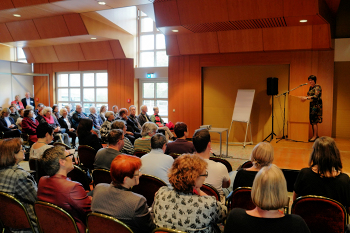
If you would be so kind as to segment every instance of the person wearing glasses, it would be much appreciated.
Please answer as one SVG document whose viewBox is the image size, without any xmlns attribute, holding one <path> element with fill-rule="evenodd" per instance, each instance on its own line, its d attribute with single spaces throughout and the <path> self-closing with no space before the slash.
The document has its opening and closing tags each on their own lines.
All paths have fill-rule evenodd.
<svg viewBox="0 0 350 233">
<path fill-rule="evenodd" d="M 154 217 L 154 221 L 157 227 L 164 227 L 189 232 L 201 232 L 205 233 L 220 232 L 217 223 L 221 222 L 227 215 L 227 209 L 225 205 L 218 201 L 212 196 L 207 196 L 200 188 L 208 176 L 207 165 L 206 161 L 197 155 L 184 154 L 175 159 L 173 164 L 168 174 L 169 180 L 172 187 L 166 186 L 161 187 L 156 194 L 153 207 Z"/>
<path fill-rule="evenodd" d="M 139 170 L 142 164 L 140 158 L 134 156 L 122 154 L 124 155 L 118 155 L 112 162 L 110 172 L 112 180 L 112 184 L 99 183 L 93 191 L 92 207 L 92 211 L 112 216 L 129 226 L 134 233 L 150 233 L 155 227 L 146 199 L 141 195 L 132 192 L 131 189 L 134 186 L 139 184 L 139 178 L 141 174 Z"/>
<path fill-rule="evenodd" d="M 56 146 L 46 150 L 42 156 L 41 160 L 43 168 L 48 175 L 43 177 L 39 180 L 37 196 L 38 200 L 54 204 L 62 208 L 70 214 L 74 218 L 80 233 L 85 233 L 86 229 L 85 222 L 87 213 L 90 212 L 91 202 L 91 197 L 87 195 L 83 187 L 80 183 L 71 180 L 66 176 L 70 171 L 74 169 L 72 160 L 73 154 L 68 154 L 68 153 L 63 146 Z"/>
<path fill-rule="evenodd" d="M 37 185 L 33 177 L 18 164 L 24 160 L 24 149 L 22 146 L 23 142 L 21 138 L 12 138 L 10 139 L 5 139 L 0 141 L 0 191 L 11 195 L 18 199 L 24 206 L 28 212 L 28 214 L 32 224 L 37 232 L 38 232 L 36 221 L 36 217 L 34 211 L 34 202 L 36 201 L 37 193 Z M 10 229 L 14 232 L 19 232 L 14 229 Z M 0 211 L 12 211 L 3 209 Z M 29 228 L 27 232 L 32 232 Z"/>
</svg>

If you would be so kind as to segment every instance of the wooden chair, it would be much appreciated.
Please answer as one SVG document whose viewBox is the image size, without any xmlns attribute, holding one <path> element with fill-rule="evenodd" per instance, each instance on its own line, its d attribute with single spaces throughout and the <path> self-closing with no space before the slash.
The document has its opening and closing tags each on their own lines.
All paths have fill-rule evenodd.
<svg viewBox="0 0 350 233">
<path fill-rule="evenodd" d="M 181 154 L 175 153 L 171 153 L 170 156 L 173 157 L 174 160 L 178 158 L 180 155 L 181 157 Z"/>
<path fill-rule="evenodd" d="M 144 155 L 148 153 L 147 151 L 143 150 L 135 150 L 134 152 L 134 156 L 136 156 L 140 158 Z"/>
<path fill-rule="evenodd" d="M 211 160 L 212 160 L 216 162 L 219 162 L 225 165 L 229 173 L 230 172 L 232 171 L 232 167 L 230 163 L 225 159 L 217 157 L 214 157 L 212 156 L 208 159 Z"/>
<path fill-rule="evenodd" d="M 96 169 L 92 171 L 93 184 L 94 188 L 97 184 L 102 183 L 108 183 L 108 184 L 112 182 L 112 179 L 110 175 L 110 171 L 105 169 Z"/>
<path fill-rule="evenodd" d="M 154 176 L 143 174 L 139 179 L 139 184 L 133 187 L 132 190 L 134 192 L 142 195 L 146 198 L 148 206 L 151 207 L 153 203 L 155 194 L 159 189 L 160 187 L 165 186 L 166 186 L 166 183 L 162 180 Z"/>
<path fill-rule="evenodd" d="M 53 204 L 41 201 L 37 201 L 34 205 L 34 209 L 37 217 L 38 222 L 41 232 L 48 233 L 55 233 L 59 232 L 70 233 L 79 233 L 78 228 L 74 220 L 71 215 L 61 208 Z"/>
<path fill-rule="evenodd" d="M 67 178 L 68 177 L 73 181 L 75 181 L 81 183 L 85 190 L 91 191 L 90 186 L 90 181 L 87 176 L 86 172 L 79 167 L 75 165 L 74 164 L 74 169 L 67 174 Z"/>
<path fill-rule="evenodd" d="M 111 232 L 126 233 L 133 233 L 133 232 L 127 225 L 115 218 L 110 216 L 98 213 L 94 213 L 89 213 L 87 217 L 87 228 L 89 233 Z"/>
<path fill-rule="evenodd" d="M 236 169 L 238 170 L 242 168 L 249 168 L 253 166 L 253 163 L 252 162 L 248 160 L 248 161 L 245 162 Z"/>
<path fill-rule="evenodd" d="M 229 194 L 226 200 L 226 205 L 229 211 L 234 208 L 240 208 L 248 210 L 251 210 L 255 208 L 256 207 L 251 198 L 251 187 L 239 187 Z"/>
<path fill-rule="evenodd" d="M 157 228 L 153 230 L 152 233 L 186 233 L 184 232 L 179 230 L 175 230 L 167 228 Z"/>
<path fill-rule="evenodd" d="M 347 224 L 347 212 L 342 204 L 332 199 L 320 196 L 306 195 L 308 196 L 302 196 L 298 198 L 293 202 L 292 209 L 291 213 L 299 215 L 304 219 L 309 228 L 311 233 L 329 233 L 344 232 Z"/>
<path fill-rule="evenodd" d="M 36 232 L 34 226 L 33 226 L 26 209 L 20 201 L 14 197 L 6 193 L 0 192 L 0 221 L 3 227 L 2 232 L 4 233 L 6 229 L 7 231 L 5 232 L 11 232 L 9 228 L 18 229 L 30 229 L 34 232 Z"/>
<path fill-rule="evenodd" d="M 78 154 L 80 163 L 85 167 L 89 169 L 92 171 L 94 167 L 93 166 L 95 158 L 97 152 L 91 147 L 86 145 L 80 145 L 78 148 Z"/>
<path fill-rule="evenodd" d="M 30 160 L 29 158 L 29 166 L 30 170 L 35 171 L 34 177 L 37 183 L 38 183 L 41 177 L 47 175 L 43 168 L 41 164 L 40 159 L 35 158 L 31 158 Z"/>
<path fill-rule="evenodd" d="M 200 189 L 205 193 L 210 196 L 214 196 L 217 200 L 218 201 L 220 201 L 220 195 L 216 188 L 209 184 L 205 183 L 205 185 L 204 183 Z"/>
<path fill-rule="evenodd" d="M 66 150 L 72 149 L 72 148 L 64 143 L 58 142 L 56 142 L 52 145 L 57 146 L 61 146 L 65 147 Z"/>
</svg>

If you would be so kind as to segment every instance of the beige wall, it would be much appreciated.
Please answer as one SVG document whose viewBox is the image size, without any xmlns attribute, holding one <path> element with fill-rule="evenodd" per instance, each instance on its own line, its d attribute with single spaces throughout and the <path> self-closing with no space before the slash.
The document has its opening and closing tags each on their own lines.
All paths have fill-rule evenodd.
<svg viewBox="0 0 350 233">
<path fill-rule="evenodd" d="M 203 68 L 203 124 L 208 124 L 213 126 L 211 127 L 229 128 L 230 126 L 238 88 L 239 89 L 255 89 L 255 96 L 253 104 L 251 117 L 253 140 L 255 143 L 263 140 L 266 136 L 270 134 L 272 126 L 271 111 L 272 98 L 266 94 L 267 77 L 278 77 L 279 94 L 288 90 L 289 76 L 289 65 L 264 65 L 262 66 L 241 66 L 219 67 L 207 67 Z M 283 96 L 274 99 L 274 131 L 278 136 L 282 136 L 283 116 Z M 242 142 L 244 139 L 246 124 L 244 123 L 234 122 L 229 137 L 229 141 Z M 219 139 L 219 135 L 212 133 L 212 139 Z M 286 117 L 288 117 L 288 99 L 286 102 Z M 285 128 L 285 134 L 287 134 L 287 128 Z"/>
<path fill-rule="evenodd" d="M 13 61 L 14 61 L 14 53 L 15 49 L 4 45 L 0 44 L 0 60 Z"/>
</svg>

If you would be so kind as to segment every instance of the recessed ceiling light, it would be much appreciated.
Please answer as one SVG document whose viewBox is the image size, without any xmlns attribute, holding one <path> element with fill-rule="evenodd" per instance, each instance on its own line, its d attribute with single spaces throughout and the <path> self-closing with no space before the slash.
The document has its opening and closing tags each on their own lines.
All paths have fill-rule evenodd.
<svg viewBox="0 0 350 233">
<path fill-rule="evenodd" d="M 301 20 L 298 22 L 305 23 L 308 21 L 306 20 Z"/>
<path fill-rule="evenodd" d="M 172 32 L 178 32 L 178 30 L 172 30 Z"/>
<path fill-rule="evenodd" d="M 98 4 L 103 5 L 107 4 L 105 3 L 107 2 L 99 1 L 98 0 Z"/>
<path fill-rule="evenodd" d="M 14 17 L 21 17 L 21 15 L 17 14 L 13 14 Z"/>
<path fill-rule="evenodd" d="M 98 38 L 93 37 L 90 39 L 95 40 Z"/>
</svg>

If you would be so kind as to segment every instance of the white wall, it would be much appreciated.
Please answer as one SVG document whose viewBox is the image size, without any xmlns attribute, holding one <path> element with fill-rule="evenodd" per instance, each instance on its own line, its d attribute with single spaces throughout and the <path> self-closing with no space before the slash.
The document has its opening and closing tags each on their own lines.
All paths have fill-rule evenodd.
<svg viewBox="0 0 350 233">
<path fill-rule="evenodd" d="M 12 75 L 12 73 L 32 73 L 32 68 L 31 64 L 6 61 L 0 60 L 0 106 L 5 107 L 9 107 L 12 100 L 14 100 L 15 95 L 19 94 L 21 98 L 24 98 L 25 92 L 30 92 L 33 97 L 33 76 L 16 75 Z"/>
</svg>

